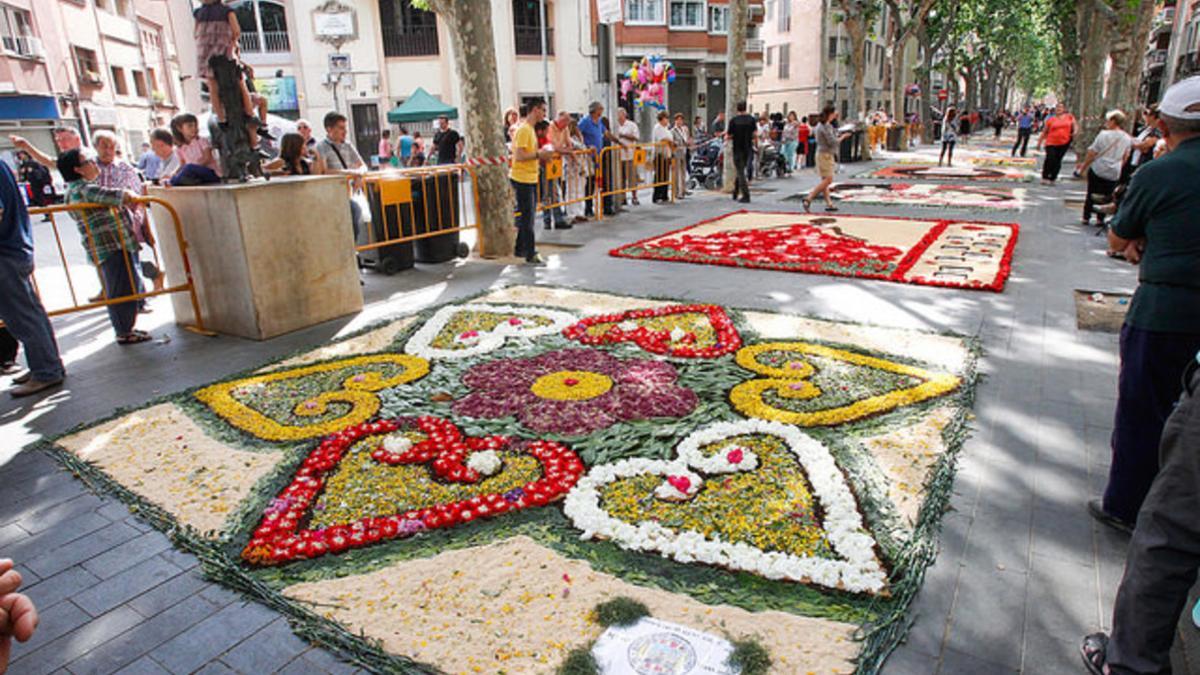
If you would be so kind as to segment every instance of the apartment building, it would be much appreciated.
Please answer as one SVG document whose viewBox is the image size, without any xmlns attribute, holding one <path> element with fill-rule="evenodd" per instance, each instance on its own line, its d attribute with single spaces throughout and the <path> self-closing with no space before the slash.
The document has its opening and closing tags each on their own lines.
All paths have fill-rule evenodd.
<svg viewBox="0 0 1200 675">
<path fill-rule="evenodd" d="M 236 10 L 242 33 L 240 46 L 243 60 L 254 68 L 256 88 L 267 97 L 269 112 L 289 119 L 308 118 L 319 128 L 321 117 L 335 109 L 349 116 L 351 140 L 365 157 L 373 153 L 382 129 L 387 127 L 387 114 L 420 88 L 456 108 L 462 100 L 449 31 L 437 14 L 414 7 L 410 0 L 241 0 L 229 4 Z M 546 1 L 546 59 L 542 61 L 542 9 L 538 0 L 492 0 L 492 14 L 501 106 L 515 106 L 533 97 L 549 95 L 551 105 L 580 111 L 597 92 L 593 48 L 582 47 L 589 30 L 587 5 L 573 0 Z M 335 42 L 322 32 L 329 14 L 348 22 L 350 31 Z M 204 97 L 197 82 L 194 88 L 196 98 Z M 182 60 L 194 62 L 194 54 Z"/>
<path fill-rule="evenodd" d="M 828 0 L 765 0 L 761 35 L 765 49 L 762 73 L 751 79 L 749 100 L 752 111 L 769 113 L 797 111 L 801 115 L 818 112 L 825 102 L 833 102 L 845 116 L 848 112 L 852 80 L 850 65 L 850 39 L 841 24 L 836 7 Z M 889 51 L 885 41 L 890 18 L 885 6 L 868 34 L 864 49 L 866 111 L 891 107 Z M 910 62 L 916 57 L 915 44 L 911 44 L 906 54 Z"/>
<path fill-rule="evenodd" d="M 6 138 L 12 133 L 24 135 L 40 147 L 53 148 L 51 130 L 60 123 L 76 126 L 86 138 L 99 129 L 112 131 L 124 140 L 128 152 L 134 154 L 154 126 L 165 124 L 180 107 L 182 73 L 173 37 L 176 33 L 171 12 L 166 0 L 0 0 L 0 155 L 11 160 L 11 146 Z"/>
<path fill-rule="evenodd" d="M 620 74 L 647 55 L 658 55 L 672 61 L 678 76 L 667 88 L 667 107 L 673 113 L 683 113 L 689 124 L 696 114 L 710 122 L 717 112 L 726 109 L 726 70 L 729 21 L 728 0 L 624 0 L 623 22 L 614 27 L 616 72 Z M 763 42 L 759 35 L 763 12 L 763 0 L 750 0 L 750 17 L 746 53 L 747 73 L 753 77 L 763 68 Z"/>
<path fill-rule="evenodd" d="M 1162 7 L 1156 20 L 1154 34 L 1167 30 L 1170 34 L 1164 66 L 1163 82 L 1169 84 L 1188 77 L 1200 74 L 1200 0 L 1179 0 L 1175 4 Z M 1152 97 L 1147 96 L 1147 100 L 1152 101 L 1158 100 L 1158 96 Z M 1160 92 L 1165 90 L 1165 86 L 1159 86 Z M 1150 48 L 1157 48 L 1156 44 Z"/>
</svg>

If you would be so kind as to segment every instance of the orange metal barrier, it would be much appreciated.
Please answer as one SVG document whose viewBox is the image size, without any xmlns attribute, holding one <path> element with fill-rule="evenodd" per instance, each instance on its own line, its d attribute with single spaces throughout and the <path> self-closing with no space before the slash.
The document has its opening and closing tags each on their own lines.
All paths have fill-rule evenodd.
<svg viewBox="0 0 1200 675">
<path fill-rule="evenodd" d="M 674 145 L 667 141 L 656 143 L 641 143 L 630 146 L 612 145 L 601 150 L 598 166 L 600 171 L 598 198 L 636 192 L 647 189 L 673 186 L 672 175 L 676 168 Z M 602 218 L 604 209 L 599 209 L 597 217 Z M 672 200 L 678 197 L 673 190 L 671 196 Z"/>
<path fill-rule="evenodd" d="M 478 183 L 475 179 L 475 167 L 465 164 L 452 164 L 390 169 L 366 173 L 362 180 L 371 206 L 372 222 L 367 233 L 367 241 L 356 246 L 359 253 L 383 247 L 462 231 L 475 230 L 482 241 L 483 233 L 479 211 Z"/>
<path fill-rule="evenodd" d="M 71 301 L 70 306 L 48 307 L 47 313 L 52 317 L 140 300 L 170 293 L 188 293 L 195 317 L 195 325 L 184 325 L 187 330 L 206 335 L 216 335 L 204 327 L 187 252 L 187 245 L 178 213 L 170 204 L 156 197 L 139 197 L 130 201 L 144 206 L 153 203 L 162 207 L 171 217 L 175 235 L 180 247 L 179 253 L 183 269 L 184 282 L 168 286 L 164 278 L 163 288 L 152 288 L 137 293 L 137 281 L 141 271 L 132 268 L 127 257 L 125 267 L 134 293 L 111 298 L 102 275 L 97 275 L 101 292 L 95 300 L 85 297 L 81 303 L 77 282 L 72 276 L 66 246 L 55 213 L 80 213 L 92 210 L 110 210 L 117 219 L 123 218 L 119 208 L 90 203 L 29 208 L 30 217 L 48 215 L 62 267 L 60 272 L 52 268 L 36 267 L 33 279 L 34 286 L 45 304 L 46 297 L 41 288 L 56 283 L 55 278 L 64 279 Z M 83 227 L 81 244 L 89 266 L 97 249 L 95 238 L 90 225 L 85 218 L 78 221 Z M 145 242 L 161 275 L 166 275 L 160 259 L 157 242 Z M 128 243 L 127 236 L 133 236 L 124 228 L 118 228 L 118 236 L 123 247 Z M 146 280 L 146 284 L 153 284 L 153 280 Z"/>
<path fill-rule="evenodd" d="M 537 197 L 537 212 L 565 209 L 569 218 L 573 209 L 577 207 L 582 214 L 582 204 L 595 199 L 596 153 L 594 149 L 589 148 L 557 154 L 554 159 L 542 165 Z"/>
</svg>

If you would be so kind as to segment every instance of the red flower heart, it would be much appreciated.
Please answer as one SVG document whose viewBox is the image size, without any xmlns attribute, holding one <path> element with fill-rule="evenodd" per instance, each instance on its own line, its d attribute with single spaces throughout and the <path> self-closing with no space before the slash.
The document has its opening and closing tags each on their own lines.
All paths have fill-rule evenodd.
<svg viewBox="0 0 1200 675">
<path fill-rule="evenodd" d="M 667 481 L 669 484 L 681 493 L 687 495 L 692 483 L 689 478 L 685 476 L 668 476 Z"/>
<path fill-rule="evenodd" d="M 734 352 L 741 347 L 742 341 L 732 321 L 722 307 L 714 305 L 697 304 L 693 305 L 673 305 L 664 307 L 632 310 L 621 313 L 588 317 L 562 331 L 565 337 L 589 345 L 611 344 L 631 341 L 648 352 L 682 358 L 714 358 Z M 710 343 L 704 345 L 693 327 L 688 328 L 688 334 L 678 341 L 671 340 L 671 330 L 657 330 L 647 327 L 642 320 L 690 313 L 705 315 L 715 337 Z M 621 329 L 618 324 L 630 321 L 639 324 L 638 328 L 628 331 Z M 604 329 L 599 331 L 592 330 L 598 326 Z"/>
<path fill-rule="evenodd" d="M 422 530 L 446 528 L 481 518 L 495 517 L 503 513 L 546 504 L 566 494 L 580 478 L 585 468 L 577 454 L 560 443 L 539 440 L 517 443 L 504 436 L 465 437 L 453 422 L 433 417 L 380 420 L 353 426 L 325 438 L 303 461 L 290 484 L 270 503 L 241 556 L 253 565 L 275 565 L 374 544 L 384 540 L 408 537 Z M 384 516 L 370 515 L 357 520 L 318 529 L 308 528 L 314 506 L 325 490 L 328 479 L 354 445 L 367 438 L 384 435 L 405 429 L 423 433 L 426 438 L 400 454 L 378 447 L 371 454 L 372 460 L 389 466 L 430 464 L 436 478 L 450 483 L 475 484 L 482 478 L 463 461 L 473 452 L 492 450 L 518 451 L 536 458 L 541 465 L 542 478 L 501 494 L 480 494 L 450 503 L 431 504 L 423 508 Z"/>
</svg>

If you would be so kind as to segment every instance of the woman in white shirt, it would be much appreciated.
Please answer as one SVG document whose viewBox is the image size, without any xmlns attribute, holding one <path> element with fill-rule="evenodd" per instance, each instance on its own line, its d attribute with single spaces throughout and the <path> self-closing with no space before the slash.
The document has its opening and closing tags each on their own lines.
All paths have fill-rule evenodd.
<svg viewBox="0 0 1200 675">
<path fill-rule="evenodd" d="M 657 121 L 652 130 L 651 139 L 655 147 L 655 168 L 653 202 L 658 203 L 669 201 L 670 179 L 670 172 L 673 153 L 672 142 L 673 135 L 668 126 L 669 116 L 666 111 L 660 111 L 657 116 Z"/>
<path fill-rule="evenodd" d="M 1083 207 L 1082 226 L 1090 225 L 1091 215 L 1095 213 L 1100 228 L 1105 227 L 1105 214 L 1094 209 L 1096 202 L 1105 203 L 1111 200 L 1120 178 L 1122 169 L 1132 145 L 1132 139 L 1124 130 L 1125 114 L 1119 110 L 1111 110 L 1106 115 L 1105 128 L 1099 133 L 1087 151 L 1084 161 L 1076 171 L 1076 176 L 1087 175 L 1087 191 Z"/>
<path fill-rule="evenodd" d="M 674 171 L 675 193 L 677 198 L 686 195 L 686 182 L 688 170 L 688 164 L 687 157 L 692 144 L 692 134 L 686 124 L 682 113 L 675 113 L 674 118 L 674 126 L 671 132 L 674 145 L 674 158 L 675 164 Z"/>
</svg>

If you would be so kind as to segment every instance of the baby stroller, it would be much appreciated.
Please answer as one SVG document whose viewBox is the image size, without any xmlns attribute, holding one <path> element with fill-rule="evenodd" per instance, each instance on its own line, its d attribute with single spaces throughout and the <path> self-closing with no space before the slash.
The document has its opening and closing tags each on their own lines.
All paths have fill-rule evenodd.
<svg viewBox="0 0 1200 675">
<path fill-rule="evenodd" d="M 779 177 L 790 175 L 786 159 L 783 155 L 780 144 L 776 142 L 766 142 L 761 157 L 761 163 L 758 172 L 760 176 L 766 178 Z"/>
<path fill-rule="evenodd" d="M 694 190 L 702 185 L 708 190 L 714 190 L 720 188 L 723 164 L 722 140 L 718 138 L 713 138 L 699 145 L 693 153 L 689 165 L 689 175 L 687 183 L 688 190 Z"/>
</svg>

